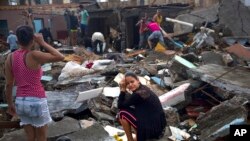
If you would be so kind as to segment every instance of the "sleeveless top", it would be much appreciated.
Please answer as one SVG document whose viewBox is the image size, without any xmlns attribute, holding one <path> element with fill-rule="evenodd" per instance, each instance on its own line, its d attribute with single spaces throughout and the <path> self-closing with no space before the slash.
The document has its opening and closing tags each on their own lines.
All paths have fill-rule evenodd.
<svg viewBox="0 0 250 141">
<path fill-rule="evenodd" d="M 41 67 L 38 69 L 31 69 L 26 66 L 25 61 L 25 55 L 29 52 L 26 50 L 21 49 L 16 51 L 12 54 L 12 72 L 15 79 L 15 83 L 17 87 L 16 97 L 32 97 L 45 98 L 45 91 L 41 82 L 41 78 L 43 74 Z"/>
</svg>

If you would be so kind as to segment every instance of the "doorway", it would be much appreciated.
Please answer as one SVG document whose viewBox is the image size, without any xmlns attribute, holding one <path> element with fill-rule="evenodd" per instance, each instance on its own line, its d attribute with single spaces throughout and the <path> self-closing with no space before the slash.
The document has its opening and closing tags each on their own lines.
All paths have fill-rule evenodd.
<svg viewBox="0 0 250 141">
<path fill-rule="evenodd" d="M 8 31 L 9 33 L 8 28 L 7 20 L 0 20 L 0 32 L 1 38 L 5 38 L 4 37 L 6 38 L 8 35 Z"/>
<path fill-rule="evenodd" d="M 131 16 L 133 17 L 128 17 L 125 19 L 126 25 L 126 47 L 129 48 L 137 48 L 139 43 L 139 26 L 136 26 L 136 24 L 138 21 L 139 17 L 137 16 Z"/>
</svg>

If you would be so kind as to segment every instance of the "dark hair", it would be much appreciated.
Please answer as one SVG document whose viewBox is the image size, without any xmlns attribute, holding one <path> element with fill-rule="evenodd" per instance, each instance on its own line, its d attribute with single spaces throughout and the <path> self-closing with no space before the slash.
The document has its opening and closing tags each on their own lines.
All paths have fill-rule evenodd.
<svg viewBox="0 0 250 141">
<path fill-rule="evenodd" d="M 126 74 L 125 72 L 125 77 L 132 77 L 136 79 L 137 80 L 139 80 L 136 74 L 132 72 L 127 72 Z"/>
<path fill-rule="evenodd" d="M 79 8 L 82 9 L 83 9 L 83 5 L 79 5 Z"/>
<path fill-rule="evenodd" d="M 23 46 L 26 46 L 30 44 L 33 39 L 34 33 L 33 34 L 33 29 L 29 26 L 21 26 L 17 28 L 16 33 L 18 40 L 19 44 Z"/>
</svg>

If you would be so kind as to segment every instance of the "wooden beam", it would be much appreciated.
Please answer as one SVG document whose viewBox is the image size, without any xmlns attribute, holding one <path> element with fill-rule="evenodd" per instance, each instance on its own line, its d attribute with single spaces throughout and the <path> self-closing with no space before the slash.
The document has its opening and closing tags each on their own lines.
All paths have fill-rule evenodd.
<svg viewBox="0 0 250 141">
<path fill-rule="evenodd" d="M 0 121 L 0 129 L 9 128 L 20 128 L 20 126 L 19 121 Z"/>
</svg>

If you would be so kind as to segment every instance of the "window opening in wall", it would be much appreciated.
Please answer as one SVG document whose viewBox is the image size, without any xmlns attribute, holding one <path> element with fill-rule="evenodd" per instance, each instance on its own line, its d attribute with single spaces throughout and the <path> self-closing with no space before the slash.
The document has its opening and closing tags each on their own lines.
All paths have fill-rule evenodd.
<svg viewBox="0 0 250 141">
<path fill-rule="evenodd" d="M 70 0 L 63 0 L 63 2 L 64 4 L 69 3 L 72 1 Z"/>
<path fill-rule="evenodd" d="M 17 3 L 18 5 L 17 0 L 9 0 L 9 5 L 17 5 Z"/>
<path fill-rule="evenodd" d="M 7 20 L 0 20 L 0 36 L 4 36 L 7 37 L 9 32 L 8 31 L 8 25 Z M 11 30 L 13 30 L 12 28 Z"/>
<path fill-rule="evenodd" d="M 108 2 L 108 0 L 97 0 L 97 2 Z"/>
</svg>

